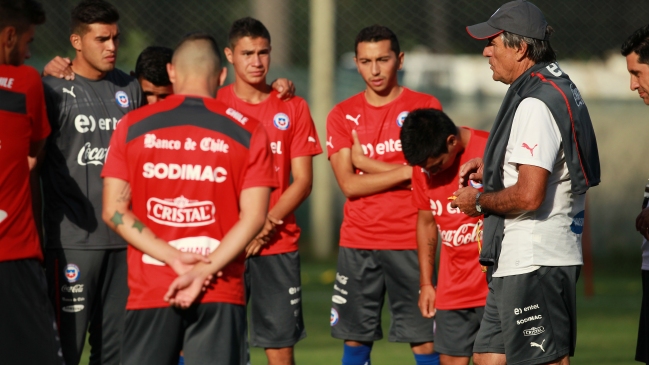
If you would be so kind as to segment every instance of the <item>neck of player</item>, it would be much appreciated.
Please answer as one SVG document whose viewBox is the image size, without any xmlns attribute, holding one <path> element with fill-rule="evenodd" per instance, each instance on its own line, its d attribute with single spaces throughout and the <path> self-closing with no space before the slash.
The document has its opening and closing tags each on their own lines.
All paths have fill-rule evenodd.
<svg viewBox="0 0 649 365">
<path fill-rule="evenodd" d="M 74 73 L 83 77 L 87 79 L 94 80 L 98 80 L 102 79 L 106 76 L 107 72 L 102 71 L 98 70 L 89 63 L 82 57 L 74 57 L 76 58 L 72 61 L 71 68 Z"/>
<path fill-rule="evenodd" d="M 261 82 L 257 84 L 251 84 L 246 82 L 238 77 L 235 77 L 235 82 L 233 88 L 235 95 L 240 99 L 248 103 L 254 104 L 258 104 L 262 102 L 268 98 L 272 90 L 272 88 L 267 84 L 265 79 Z"/>
<path fill-rule="evenodd" d="M 388 104 L 394 100 L 400 95 L 404 88 L 398 84 L 395 78 L 393 86 L 380 91 L 374 91 L 371 87 L 367 86 L 364 94 L 366 100 L 370 105 L 378 107 Z"/>
<path fill-rule="evenodd" d="M 211 98 L 215 98 L 218 87 L 218 82 L 202 77 L 178 77 L 173 84 L 174 94 L 193 96 Z"/>
<path fill-rule="evenodd" d="M 471 130 L 468 129 L 464 127 L 458 127 L 458 145 L 460 148 L 459 152 L 464 150 L 469 143 L 471 136 Z"/>
</svg>

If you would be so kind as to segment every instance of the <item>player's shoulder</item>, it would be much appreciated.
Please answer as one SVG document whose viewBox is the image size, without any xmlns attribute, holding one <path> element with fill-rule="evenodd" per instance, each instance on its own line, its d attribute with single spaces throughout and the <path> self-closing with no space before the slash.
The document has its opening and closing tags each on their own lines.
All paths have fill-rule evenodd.
<svg viewBox="0 0 649 365">
<path fill-rule="evenodd" d="M 489 132 L 487 131 L 475 129 L 473 129 L 474 136 L 481 140 L 487 140 L 489 136 Z"/>
<path fill-rule="evenodd" d="M 410 104 L 417 105 L 423 105 L 433 107 L 439 106 L 441 109 L 441 104 L 438 99 L 434 96 L 429 94 L 413 90 L 403 86 L 402 100 Z"/>
<path fill-rule="evenodd" d="M 334 109 L 337 108 L 344 110 L 350 108 L 361 106 L 363 106 L 367 103 L 364 95 L 364 91 L 362 91 L 342 101 L 335 105 Z"/>
<path fill-rule="evenodd" d="M 16 66 L 4 65 L 3 68 L 4 71 L 2 77 L 10 75 L 15 78 L 19 78 L 25 80 L 29 82 L 41 82 L 41 78 L 39 72 L 35 68 L 31 66 L 25 65 Z"/>
<path fill-rule="evenodd" d="M 137 87 L 139 90 L 139 85 L 137 81 L 134 77 L 119 69 L 115 68 L 107 73 L 103 79 L 114 84 L 121 87 L 134 86 L 138 85 Z"/>
<path fill-rule="evenodd" d="M 20 93 L 24 93 L 35 88 L 42 88 L 42 84 L 40 76 L 37 70 L 30 66 L 24 65 L 17 66 L 9 65 L 0 65 L 0 88 Z"/>
<path fill-rule="evenodd" d="M 212 99 L 204 98 L 204 102 L 207 109 L 214 113 L 216 113 L 232 121 L 234 125 L 245 130 L 249 133 L 253 133 L 261 124 L 258 120 L 244 112 L 243 112 L 236 108 L 230 106 L 218 99 Z"/>
<path fill-rule="evenodd" d="M 218 89 L 216 97 L 216 99 L 221 101 L 225 100 L 229 100 L 232 96 L 233 94 L 232 90 L 233 84 L 229 84 Z"/>
</svg>

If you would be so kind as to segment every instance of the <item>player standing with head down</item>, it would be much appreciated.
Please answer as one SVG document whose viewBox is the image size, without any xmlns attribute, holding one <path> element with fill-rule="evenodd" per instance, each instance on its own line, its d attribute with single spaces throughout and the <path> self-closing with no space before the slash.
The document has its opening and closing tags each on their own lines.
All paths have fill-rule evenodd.
<svg viewBox="0 0 649 365">
<path fill-rule="evenodd" d="M 35 26 L 45 22 L 45 13 L 40 3 L 32 0 L 0 0 L 0 120 L 0 192 L 0 309 L 3 314 L 3 322 L 0 328 L 0 353 L 4 364 L 62 364 L 62 359 L 57 353 L 60 349 L 51 306 L 48 300 L 45 278 L 41 266 L 43 257 L 32 210 L 32 200 L 30 192 L 30 165 L 43 146 L 50 131 L 46 113 L 43 86 L 38 72 L 33 68 L 22 65 L 25 59 L 30 57 L 29 44 L 34 39 Z"/>
<path fill-rule="evenodd" d="M 422 108 L 442 109 L 437 98 L 412 91 L 397 84 L 397 71 L 402 68 L 404 57 L 395 34 L 386 27 L 376 25 L 361 29 L 355 40 L 356 65 L 366 84 L 366 90 L 334 106 L 327 119 L 327 144 L 329 158 L 339 186 L 348 199 L 345 203 L 336 278 L 333 291 L 331 316 L 332 336 L 345 341 L 342 361 L 344 365 L 362 365 L 368 363 L 373 342 L 382 338 L 380 314 L 386 292 L 391 306 L 392 320 L 389 341 L 410 343 L 418 364 L 437 364 L 439 358 L 433 352 L 433 319 L 422 317 L 417 306 L 419 274 L 417 260 L 415 227 L 417 211 L 411 204 L 411 192 L 408 186 L 412 173 L 412 167 L 407 166 L 402 151 L 399 135 L 403 121 L 411 110 Z M 355 135 L 360 140 L 356 148 L 362 148 L 374 164 L 364 166 L 361 161 L 353 161 L 352 152 Z"/>
<path fill-rule="evenodd" d="M 147 104 L 153 104 L 162 100 L 173 93 L 173 87 L 168 75 L 166 65 L 170 63 L 173 55 L 173 50 L 167 47 L 151 46 L 143 50 L 138 57 L 136 62 L 135 71 L 130 74 L 138 80 L 144 97 L 143 102 Z"/>
<path fill-rule="evenodd" d="M 104 172 L 104 221 L 129 242 L 128 254 L 129 295 L 127 309 L 122 364 L 177 364 L 181 347 L 187 364 L 241 364 L 245 357 L 245 300 L 243 279 L 245 246 L 255 237 L 265 222 L 271 188 L 276 186 L 271 153 L 263 125 L 214 99 L 218 87 L 225 77 L 215 40 L 204 33 L 186 36 L 175 51 L 169 73 L 176 93 L 163 101 L 128 114 L 119 125 L 111 141 L 111 150 Z M 219 270 L 223 275 L 197 299 L 206 280 Z M 172 309 L 163 297 L 175 304 L 189 310 Z"/>
<path fill-rule="evenodd" d="M 308 106 L 302 98 L 294 97 L 286 101 L 279 100 L 266 81 L 270 63 L 270 33 L 260 21 L 249 17 L 234 21 L 229 32 L 230 46 L 224 50 L 228 61 L 234 65 L 235 82 L 219 90 L 217 97 L 219 101 L 259 120 L 266 130 L 269 137 L 279 188 L 272 193 L 269 210 L 264 228 L 247 246 L 246 283 L 249 303 L 251 307 L 251 346 L 264 347 L 270 365 L 294 364 L 293 345 L 306 336 L 302 314 L 300 268 L 300 261 L 297 242 L 301 233 L 292 212 L 309 196 L 312 184 L 312 157 L 322 152 Z"/>
<path fill-rule="evenodd" d="M 461 165 L 472 159 L 483 155 L 488 136 L 487 132 L 456 126 L 444 112 L 431 109 L 422 109 L 411 112 L 406 119 L 401 130 L 401 139 L 404 156 L 413 169 L 413 204 L 418 209 L 417 232 L 421 292 L 419 299 L 419 306 L 423 316 L 429 318 L 435 315 L 435 350 L 440 353 L 441 365 L 467 365 L 473 353 L 473 343 L 482 319 L 488 289 L 484 274 L 478 263 L 478 242 L 481 233 L 482 217 L 470 217 L 451 207 L 449 199 L 457 188 L 457 177 Z M 434 270 L 438 239 L 440 235 L 442 244 L 437 289 L 432 286 L 431 277 Z"/>
<path fill-rule="evenodd" d="M 44 197 L 45 256 L 49 289 L 59 325 L 64 357 L 68 365 L 78 365 L 88 331 L 91 348 L 90 364 L 118 364 L 125 306 L 128 290 L 126 279 L 126 243 L 101 221 L 102 203 L 102 181 L 100 175 L 108 150 L 110 138 L 120 119 L 128 112 L 140 106 L 142 93 L 136 80 L 115 67 L 119 43 L 118 12 L 113 6 L 103 0 L 83 0 L 72 11 L 70 41 L 76 52 L 71 68 L 77 76 L 72 80 L 44 77 L 47 106 L 52 132 L 45 149 L 41 172 Z"/>
</svg>

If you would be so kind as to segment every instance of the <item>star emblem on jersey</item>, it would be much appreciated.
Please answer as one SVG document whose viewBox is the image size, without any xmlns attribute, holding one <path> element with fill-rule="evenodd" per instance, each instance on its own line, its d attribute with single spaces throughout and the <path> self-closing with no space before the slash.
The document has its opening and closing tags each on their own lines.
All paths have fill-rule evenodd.
<svg viewBox="0 0 649 365">
<path fill-rule="evenodd" d="M 530 345 L 532 347 L 536 347 L 540 348 L 544 353 L 545 351 L 543 347 L 543 345 L 545 341 L 545 339 L 544 339 L 541 344 L 539 344 L 535 342 L 531 342 Z"/>
<path fill-rule="evenodd" d="M 397 125 L 401 128 L 403 125 L 403 124 L 409 113 L 408 111 L 402 111 L 398 116 L 396 120 Z"/>
<path fill-rule="evenodd" d="M 278 113 L 274 116 L 273 121 L 273 123 L 276 128 L 280 130 L 286 130 L 290 127 L 290 122 L 289 118 L 286 114 L 282 113 Z"/>
<path fill-rule="evenodd" d="M 348 114 L 346 116 L 347 121 L 348 120 L 354 122 L 358 127 L 359 123 L 358 121 L 361 116 L 359 113 L 355 118 Z"/>
<path fill-rule="evenodd" d="M 78 281 L 80 274 L 80 270 L 78 266 L 72 263 L 69 264 L 64 267 L 64 272 L 66 279 L 69 283 L 73 283 L 77 281 Z"/>
<path fill-rule="evenodd" d="M 125 92 L 120 90 L 115 95 L 115 97 L 117 104 L 123 108 L 128 108 L 130 104 L 128 97 L 128 96 Z"/>
<path fill-rule="evenodd" d="M 0 210 L 0 223 L 6 219 L 8 215 L 8 213 L 6 211 L 2 210 Z"/>
<path fill-rule="evenodd" d="M 336 309 L 332 308 L 331 311 L 330 320 L 330 324 L 332 327 L 336 325 L 338 323 L 339 319 L 339 315 Z"/>
<path fill-rule="evenodd" d="M 71 95 L 72 97 L 76 98 L 76 95 L 74 93 L 74 86 L 72 86 L 69 90 L 66 88 L 62 88 L 62 92 L 65 93 L 67 93 Z"/>
</svg>

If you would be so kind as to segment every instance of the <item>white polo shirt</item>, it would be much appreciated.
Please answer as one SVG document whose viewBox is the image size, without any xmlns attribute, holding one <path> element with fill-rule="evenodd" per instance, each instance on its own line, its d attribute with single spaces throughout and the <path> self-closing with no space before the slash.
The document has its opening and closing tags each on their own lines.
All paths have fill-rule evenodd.
<svg viewBox="0 0 649 365">
<path fill-rule="evenodd" d="M 545 198 L 537 210 L 512 213 L 506 215 L 503 243 L 497 269 L 493 276 L 500 277 L 527 273 L 536 270 L 541 266 L 564 266 L 579 265 L 583 263 L 581 247 L 585 204 L 585 195 L 576 195 L 571 192 L 571 182 L 563 150 L 561 134 L 549 109 L 540 99 L 526 98 L 519 105 L 515 114 L 504 160 L 503 173 L 505 187 L 510 187 L 518 181 L 518 165 L 530 165 L 540 167 L 550 172 Z"/>
</svg>

